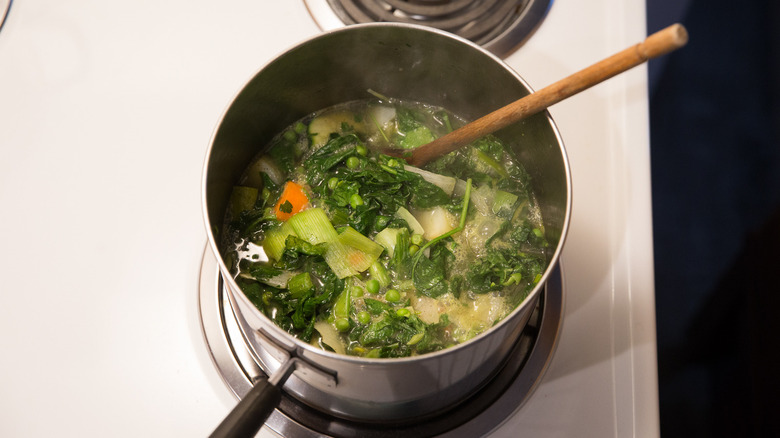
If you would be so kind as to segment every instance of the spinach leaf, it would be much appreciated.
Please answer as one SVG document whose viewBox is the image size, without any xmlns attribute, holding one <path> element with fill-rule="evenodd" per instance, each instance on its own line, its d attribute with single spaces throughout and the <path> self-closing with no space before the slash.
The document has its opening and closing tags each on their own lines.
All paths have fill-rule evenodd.
<svg viewBox="0 0 780 438">
<path fill-rule="evenodd" d="M 466 274 L 466 280 L 470 286 L 472 291 L 476 293 L 484 293 L 494 290 L 499 290 L 508 285 L 523 282 L 527 291 L 533 287 L 536 276 L 544 271 L 545 261 L 540 257 L 517 252 L 511 248 L 497 249 L 490 248 L 487 252 L 486 256 L 479 259 Z"/>
<path fill-rule="evenodd" d="M 430 258 L 422 257 L 419 260 L 414 270 L 414 283 L 418 292 L 426 296 L 433 298 L 437 298 L 450 290 L 450 285 L 446 279 L 448 265 L 454 261 L 455 257 L 446 247 L 443 242 L 431 246 L 431 253 Z"/>
<path fill-rule="evenodd" d="M 325 180 L 326 172 L 350 156 L 355 154 L 356 145 L 362 145 L 362 143 L 355 134 L 348 134 L 346 135 L 333 137 L 323 146 L 314 152 L 304 163 L 307 173 L 307 181 L 312 186 L 318 186 Z"/>
<path fill-rule="evenodd" d="M 447 346 L 436 339 L 441 339 L 440 331 L 449 324 L 447 316 L 443 314 L 438 323 L 434 324 L 427 324 L 413 314 L 403 316 L 390 309 L 385 312 L 382 318 L 372 323 L 357 336 L 357 340 L 363 347 L 376 349 L 379 357 L 404 357 L 415 353 L 419 354 L 439 350 Z"/>
</svg>

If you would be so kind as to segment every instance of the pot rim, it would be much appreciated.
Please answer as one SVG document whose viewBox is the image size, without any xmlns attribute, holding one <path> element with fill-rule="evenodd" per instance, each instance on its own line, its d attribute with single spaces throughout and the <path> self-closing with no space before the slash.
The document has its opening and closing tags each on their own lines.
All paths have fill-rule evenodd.
<svg viewBox="0 0 780 438">
<path fill-rule="evenodd" d="M 265 329 L 269 331 L 275 341 L 285 340 L 285 344 L 293 343 L 296 349 L 302 349 L 310 353 L 344 361 L 350 363 L 374 366 L 413 362 L 443 357 L 452 354 L 488 336 L 505 325 L 537 296 L 558 263 L 567 237 L 570 224 L 572 205 L 572 178 L 568 155 L 560 131 L 548 110 L 542 111 L 554 133 L 560 151 L 566 182 L 566 193 L 565 212 L 559 240 L 556 248 L 539 282 L 517 306 L 493 326 L 467 341 L 436 351 L 413 356 L 394 358 L 369 358 L 336 353 L 320 349 L 295 337 L 281 328 L 256 308 L 243 293 L 237 293 L 235 298 L 240 299 L 259 315 Z M 438 34 L 465 44 L 491 58 L 513 76 L 532 94 L 533 89 L 519 73 L 494 54 L 467 39 L 445 31 L 420 25 L 394 22 L 378 22 L 357 24 L 322 32 L 307 38 L 285 49 L 255 70 L 233 95 L 221 113 L 212 131 L 202 168 L 201 187 L 201 207 L 207 233 L 208 245 L 215 256 L 221 273 L 230 293 L 240 292 L 240 289 L 232 276 L 224 274 L 229 272 L 221 254 L 213 230 L 219 226 L 211 223 L 207 206 L 207 193 L 208 169 L 216 138 L 228 112 L 236 100 L 250 82 L 269 66 L 285 55 L 300 47 L 333 34 L 353 32 L 361 28 L 374 27 L 399 27 Z"/>
</svg>

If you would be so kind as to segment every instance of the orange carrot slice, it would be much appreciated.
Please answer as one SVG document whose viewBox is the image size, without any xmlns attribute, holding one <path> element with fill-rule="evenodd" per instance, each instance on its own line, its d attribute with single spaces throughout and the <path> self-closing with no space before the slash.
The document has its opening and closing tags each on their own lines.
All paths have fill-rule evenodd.
<svg viewBox="0 0 780 438">
<path fill-rule="evenodd" d="M 302 186 L 292 181 L 286 182 L 282 193 L 274 208 L 274 211 L 277 218 L 282 221 L 286 221 L 295 214 L 303 210 L 309 202 L 308 198 Z"/>
</svg>

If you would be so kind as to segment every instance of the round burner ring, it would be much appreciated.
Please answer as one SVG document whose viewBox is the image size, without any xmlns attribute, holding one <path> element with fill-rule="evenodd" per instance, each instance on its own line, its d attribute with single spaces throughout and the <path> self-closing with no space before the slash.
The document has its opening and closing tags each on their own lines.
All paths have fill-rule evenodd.
<svg viewBox="0 0 780 438">
<path fill-rule="evenodd" d="M 305 0 L 306 6 L 314 20 L 321 29 L 328 30 L 353 24 L 376 22 L 401 22 L 428 26 L 456 34 L 477 43 L 498 56 L 506 57 L 519 47 L 533 32 L 540 24 L 552 4 L 552 0 Z"/>
<path fill-rule="evenodd" d="M 405 426 L 404 434 L 411 436 L 485 436 L 521 407 L 538 385 L 554 353 L 562 321 L 564 294 L 561 271 L 559 266 L 551 275 L 540 299 L 541 304 L 531 317 L 504 369 L 497 376 L 475 395 L 442 417 L 429 420 L 424 424 Z M 237 398 L 241 399 L 252 387 L 252 380 L 259 376 L 265 376 L 247 345 L 229 302 L 214 255 L 207 246 L 201 266 L 199 290 L 199 312 L 203 334 L 212 359 L 222 379 Z M 291 397 L 285 396 L 280 405 L 271 415 L 265 424 L 268 428 L 284 436 L 311 438 L 329 435 L 371 437 L 398 436 L 398 430 L 389 430 L 332 418 L 305 406 Z M 452 428 L 452 418 L 462 419 L 462 423 Z"/>
</svg>

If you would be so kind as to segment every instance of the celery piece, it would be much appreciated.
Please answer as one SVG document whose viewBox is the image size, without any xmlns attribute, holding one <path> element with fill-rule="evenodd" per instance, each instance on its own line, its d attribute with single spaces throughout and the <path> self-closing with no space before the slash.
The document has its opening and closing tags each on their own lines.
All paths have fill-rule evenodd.
<svg viewBox="0 0 780 438">
<path fill-rule="evenodd" d="M 320 208 L 310 208 L 294 215 L 287 220 L 297 236 L 310 243 L 316 244 L 334 241 L 338 236 L 338 234 L 328 218 L 324 210 Z"/>
<path fill-rule="evenodd" d="M 266 254 L 271 258 L 275 260 L 279 260 L 284 252 L 286 244 L 286 240 L 289 235 L 297 235 L 288 221 L 277 227 L 267 230 L 261 244 Z"/>
<path fill-rule="evenodd" d="M 389 257 L 393 257 L 394 250 L 396 243 L 398 233 L 403 230 L 399 228 L 386 228 L 377 233 L 374 237 L 374 241 L 384 247 Z"/>
<path fill-rule="evenodd" d="M 235 218 L 243 211 L 252 209 L 257 201 L 259 191 L 256 187 L 238 186 L 234 186 L 231 193 L 229 203 L 231 216 Z"/>
<path fill-rule="evenodd" d="M 287 287 L 290 293 L 293 298 L 301 298 L 305 296 L 312 290 L 314 286 L 310 275 L 307 271 L 294 276 L 289 279 L 287 283 Z"/>
<path fill-rule="evenodd" d="M 513 209 L 514 204 L 517 202 L 518 196 L 514 194 L 500 190 L 497 190 L 494 195 L 492 207 L 492 212 L 496 215 L 504 217 L 507 215 L 511 215 L 514 210 Z"/>
<path fill-rule="evenodd" d="M 425 231 L 424 229 L 417 219 L 406 208 L 400 207 L 396 212 L 395 216 L 406 221 L 410 228 L 413 234 L 417 234 L 424 235 Z"/>
</svg>

